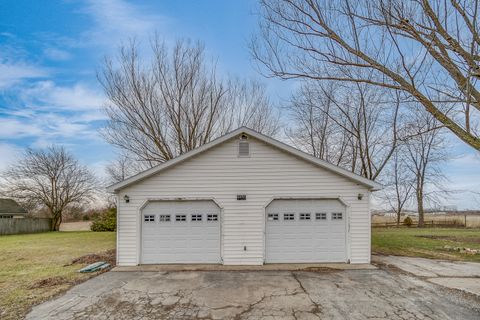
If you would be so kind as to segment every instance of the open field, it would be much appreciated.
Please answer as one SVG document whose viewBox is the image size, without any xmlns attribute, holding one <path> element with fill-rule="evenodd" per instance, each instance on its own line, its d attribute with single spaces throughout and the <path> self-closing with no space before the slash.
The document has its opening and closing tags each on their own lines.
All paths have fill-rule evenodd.
<svg viewBox="0 0 480 320">
<path fill-rule="evenodd" d="M 115 233 L 111 232 L 50 232 L 49 233 L 18 235 L 0 236 L 0 319 L 21 319 L 32 306 L 48 299 L 66 290 L 75 284 L 90 278 L 93 274 L 81 274 L 77 272 L 82 266 L 92 262 L 87 256 L 72 265 L 72 260 L 93 253 L 105 253 L 105 251 L 110 250 L 109 254 L 105 254 L 100 257 L 111 260 L 115 246 Z"/>
<path fill-rule="evenodd" d="M 431 228 L 410 228 L 402 227 L 400 228 L 372 228 L 372 253 L 392 255 L 409 256 L 442 259 L 470 261 L 480 262 L 480 254 L 472 255 L 448 250 L 444 246 L 455 247 L 461 247 L 473 249 L 480 249 L 480 229 Z"/>
<path fill-rule="evenodd" d="M 466 220 L 464 215 L 442 215 L 436 214 L 434 215 L 428 214 L 425 215 L 425 220 L 427 223 L 432 221 L 436 223 L 454 224 L 455 223 L 462 226 L 466 223 L 466 228 L 480 228 L 480 215 L 467 215 Z M 396 222 L 396 217 L 392 215 L 384 216 L 372 215 L 372 224 L 392 223 Z M 419 219 L 415 216 L 410 216 L 414 222 L 415 225 Z M 406 215 L 401 217 L 401 223 L 405 219 Z"/>
<path fill-rule="evenodd" d="M 92 223 L 92 221 L 78 221 L 74 222 L 63 222 L 60 226 L 60 231 L 90 231 L 90 227 Z"/>
</svg>

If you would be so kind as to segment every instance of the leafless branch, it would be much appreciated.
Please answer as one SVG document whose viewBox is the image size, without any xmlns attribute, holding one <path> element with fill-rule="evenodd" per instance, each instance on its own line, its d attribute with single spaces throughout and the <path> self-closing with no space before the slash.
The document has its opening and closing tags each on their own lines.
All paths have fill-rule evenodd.
<svg viewBox="0 0 480 320">
<path fill-rule="evenodd" d="M 441 124 L 470 146 L 480 151 L 480 53 L 480 27 L 478 23 L 479 1 L 435 0 L 404 1 L 400 0 L 261 0 L 260 14 L 261 18 L 259 34 L 252 40 L 251 51 L 260 68 L 268 75 L 286 79 L 297 78 L 319 81 L 355 82 L 401 91 L 417 102 Z"/>
</svg>

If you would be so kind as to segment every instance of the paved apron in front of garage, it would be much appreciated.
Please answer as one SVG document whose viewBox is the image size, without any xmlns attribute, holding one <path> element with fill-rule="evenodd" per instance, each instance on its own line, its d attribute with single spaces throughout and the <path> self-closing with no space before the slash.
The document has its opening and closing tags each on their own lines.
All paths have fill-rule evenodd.
<svg viewBox="0 0 480 320">
<path fill-rule="evenodd" d="M 318 272 L 286 271 L 235 272 L 220 271 L 184 272 L 108 272 L 75 287 L 62 296 L 34 308 L 26 319 L 321 319 L 480 319 L 480 301 L 478 297 L 447 289 L 408 275 L 385 270 L 347 270 Z"/>
</svg>

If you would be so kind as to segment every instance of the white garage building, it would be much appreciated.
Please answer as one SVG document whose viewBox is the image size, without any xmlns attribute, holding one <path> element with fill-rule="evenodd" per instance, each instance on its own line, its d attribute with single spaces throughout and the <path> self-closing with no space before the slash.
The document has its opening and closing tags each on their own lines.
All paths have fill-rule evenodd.
<svg viewBox="0 0 480 320">
<path fill-rule="evenodd" d="M 323 262 L 370 263 L 370 192 L 380 188 L 379 184 L 304 153 L 285 144 L 247 128 L 242 127 L 192 151 L 109 187 L 109 191 L 116 193 L 118 206 L 117 221 L 117 264 L 123 266 L 143 264 L 210 263 L 233 265 L 257 265 L 267 263 L 308 263 Z"/>
</svg>

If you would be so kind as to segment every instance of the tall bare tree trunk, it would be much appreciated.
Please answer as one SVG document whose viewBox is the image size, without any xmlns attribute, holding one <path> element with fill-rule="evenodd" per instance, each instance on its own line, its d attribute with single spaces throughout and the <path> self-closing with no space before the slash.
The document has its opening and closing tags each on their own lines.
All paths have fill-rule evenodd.
<svg viewBox="0 0 480 320">
<path fill-rule="evenodd" d="M 60 225 L 62 221 L 62 212 L 52 212 L 51 230 L 52 231 L 59 231 Z"/>
<path fill-rule="evenodd" d="M 423 195 L 423 186 L 419 186 L 416 191 L 417 202 L 418 218 L 418 226 L 419 228 L 423 228 L 424 226 L 424 214 Z"/>
</svg>

